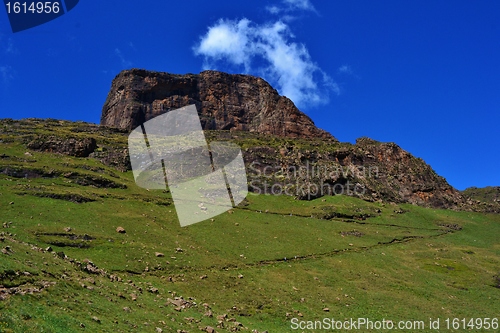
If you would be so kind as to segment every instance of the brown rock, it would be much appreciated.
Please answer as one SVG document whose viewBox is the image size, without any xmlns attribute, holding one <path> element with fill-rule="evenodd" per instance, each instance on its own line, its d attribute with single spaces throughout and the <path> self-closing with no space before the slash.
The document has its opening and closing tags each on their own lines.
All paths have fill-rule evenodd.
<svg viewBox="0 0 500 333">
<path fill-rule="evenodd" d="M 222 322 L 226 320 L 228 316 L 226 315 L 228 314 L 225 314 L 217 316 L 217 320 L 220 322 Z"/>
<path fill-rule="evenodd" d="M 464 209 L 466 201 L 462 194 L 447 183 L 446 179 L 438 175 L 424 160 L 415 157 L 394 143 L 381 143 L 368 138 L 360 138 L 353 144 L 344 144 L 333 148 L 331 144 L 311 140 L 312 148 L 305 149 L 295 142 L 289 142 L 286 147 L 288 152 L 284 158 L 279 150 L 265 145 L 250 147 L 244 150 L 244 159 L 247 167 L 250 191 L 271 194 L 270 188 L 266 189 L 264 184 L 281 184 L 285 189 L 288 184 L 297 184 L 296 188 L 287 192 L 301 200 L 311 200 L 328 194 L 341 194 L 358 197 L 368 201 L 381 201 L 399 203 L 409 203 L 427 207 L 454 209 Z M 320 218 L 346 217 L 364 219 L 374 214 L 372 213 L 355 216 L 340 216 L 333 211 L 322 216 L 314 216 Z M 263 183 L 258 177 L 264 174 L 270 177 Z M 282 174 L 280 170 L 285 170 L 284 180 L 277 177 Z M 302 172 L 308 168 L 310 172 Z"/>
<path fill-rule="evenodd" d="M 216 333 L 216 331 L 213 327 L 209 326 L 206 326 L 204 329 L 205 332 L 210 333 Z"/>
<path fill-rule="evenodd" d="M 281 95 L 263 79 L 248 75 L 239 75 L 213 71 L 205 71 L 199 74 L 191 74 L 181 75 L 134 69 L 121 72 L 113 81 L 112 86 L 102 110 L 101 125 L 131 130 L 149 120 L 170 110 L 193 104 L 197 107 L 204 130 L 239 130 L 295 138 L 320 138 L 336 141 L 331 134 L 317 128 L 309 117 L 297 109 L 291 100 Z"/>
<path fill-rule="evenodd" d="M 126 230 L 122 227 L 117 227 L 116 230 L 117 233 L 125 234 L 126 232 Z"/>
<path fill-rule="evenodd" d="M 28 143 L 27 148 L 38 151 L 58 153 L 78 157 L 87 157 L 97 148 L 97 144 L 95 139 L 86 137 L 87 138 L 61 138 L 54 136 L 50 136 L 46 137 L 40 136 Z"/>
</svg>

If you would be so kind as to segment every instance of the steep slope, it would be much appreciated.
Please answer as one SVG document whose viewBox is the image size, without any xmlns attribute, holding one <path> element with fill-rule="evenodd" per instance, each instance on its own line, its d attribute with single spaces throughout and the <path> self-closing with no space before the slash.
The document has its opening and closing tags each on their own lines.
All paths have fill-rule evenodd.
<svg viewBox="0 0 500 333">
<path fill-rule="evenodd" d="M 102 110 L 101 125 L 131 130 L 144 122 L 170 110 L 191 104 L 196 104 L 204 130 L 235 130 L 256 132 L 294 138 L 321 138 L 335 141 L 331 134 L 317 128 L 309 117 L 297 109 L 291 100 L 281 95 L 263 79 L 247 75 L 236 75 L 213 71 L 205 71 L 199 74 L 180 75 L 135 69 L 122 71 L 113 81 L 112 86 Z"/>
</svg>

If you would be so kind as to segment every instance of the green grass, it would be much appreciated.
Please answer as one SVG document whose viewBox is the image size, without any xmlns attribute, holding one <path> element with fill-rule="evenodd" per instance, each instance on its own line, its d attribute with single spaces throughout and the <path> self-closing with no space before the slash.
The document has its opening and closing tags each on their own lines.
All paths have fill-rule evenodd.
<svg viewBox="0 0 500 333">
<path fill-rule="evenodd" d="M 359 318 L 427 321 L 432 318 L 499 318 L 500 289 L 494 287 L 496 275 L 500 274 L 500 215 L 430 209 L 406 204 L 372 203 L 345 196 L 326 197 L 310 201 L 299 201 L 287 196 L 249 195 L 245 204 L 210 220 L 180 228 L 169 191 L 147 191 L 136 186 L 131 172 L 122 173 L 93 159 L 80 159 L 52 154 L 32 152 L 30 158 L 22 141 L 2 142 L 0 153 L 10 157 L 0 159 L 0 169 L 6 166 L 57 172 L 58 176 L 47 178 L 16 178 L 0 173 L 0 249 L 10 247 L 9 255 L 0 253 L 0 284 L 7 288 L 19 288 L 18 293 L 0 301 L 0 332 L 156 332 L 157 326 L 167 333 L 182 330 L 197 332 L 205 326 L 218 326 L 217 316 L 224 314 L 245 326 L 245 331 L 291 332 L 292 317 L 310 320 Z M 87 177 L 101 177 L 125 186 L 121 188 L 104 188 L 80 185 L 76 180 Z M 181 296 L 192 305 L 178 312 L 168 300 Z M 84 260 L 90 260 L 103 274 L 92 274 L 85 270 Z M 71 194 L 93 200 L 84 204 L 66 200 Z M 225 320 L 219 332 L 231 331 L 235 321 Z M 122 142 L 122 136 L 106 137 L 107 142 Z M 60 131 L 70 133 L 68 126 L 82 126 L 68 122 Z M 125 234 L 115 232 L 119 225 L 127 230 Z M 37 131 L 49 131 L 39 122 Z M 49 246 L 53 247 L 54 253 L 41 250 Z M 76 178 L 68 176 L 69 172 L 77 173 Z M 205 315 L 209 309 L 213 317 Z"/>
</svg>

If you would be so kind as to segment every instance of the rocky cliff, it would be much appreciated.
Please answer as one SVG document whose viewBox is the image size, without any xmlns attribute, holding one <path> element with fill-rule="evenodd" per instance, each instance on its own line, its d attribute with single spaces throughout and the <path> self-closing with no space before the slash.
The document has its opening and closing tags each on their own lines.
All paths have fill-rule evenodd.
<svg viewBox="0 0 500 333">
<path fill-rule="evenodd" d="M 261 194 L 281 194 L 292 195 L 299 199 L 308 200 L 328 195 L 336 195 L 340 194 L 358 197 L 368 201 L 377 201 L 399 203 L 409 203 L 427 207 L 445 208 L 465 210 L 492 211 L 467 201 L 460 192 L 447 183 L 446 179 L 440 176 L 423 160 L 412 155 L 394 143 L 383 143 L 367 138 L 359 138 L 354 145 L 349 143 L 329 143 L 315 139 L 306 140 L 268 139 L 251 140 L 238 136 L 234 141 L 244 148 L 244 159 L 247 167 L 249 190 Z M 219 136 L 214 139 L 228 139 Z"/>
<path fill-rule="evenodd" d="M 112 86 L 102 110 L 101 125 L 130 130 L 153 118 L 170 110 L 191 104 L 196 104 L 204 130 L 236 130 L 254 132 L 292 138 L 319 138 L 336 141 L 334 137 L 327 132 L 317 128 L 309 117 L 296 108 L 292 101 L 286 97 L 282 96 L 263 79 L 247 75 L 237 75 L 214 71 L 205 71 L 199 74 L 180 75 L 135 69 L 122 71 L 113 81 Z"/>
</svg>

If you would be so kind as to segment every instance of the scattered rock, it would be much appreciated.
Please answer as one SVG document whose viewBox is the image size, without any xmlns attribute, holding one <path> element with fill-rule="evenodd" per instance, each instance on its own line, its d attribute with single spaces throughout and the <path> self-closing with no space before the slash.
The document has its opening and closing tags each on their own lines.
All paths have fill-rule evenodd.
<svg viewBox="0 0 500 333">
<path fill-rule="evenodd" d="M 458 231 L 462 230 L 462 227 L 460 225 L 456 224 L 440 224 L 438 225 L 449 229 L 452 230 Z"/>
<path fill-rule="evenodd" d="M 209 326 L 207 326 L 202 330 L 208 333 L 216 333 L 216 331 L 213 327 Z"/>
<path fill-rule="evenodd" d="M 73 229 L 70 227 L 65 227 L 64 230 L 65 232 L 69 232 Z"/>
<path fill-rule="evenodd" d="M 81 265 L 82 270 L 88 273 L 93 274 L 105 276 L 107 275 L 105 270 L 98 268 L 94 263 L 87 259 L 85 259 Z"/>
<path fill-rule="evenodd" d="M 93 315 L 92 320 L 98 323 L 101 323 L 101 321 L 98 317 L 94 316 Z"/>
<path fill-rule="evenodd" d="M 196 305 L 194 303 L 183 299 L 182 297 L 176 297 L 173 299 L 168 298 L 167 301 L 167 305 L 170 304 L 174 305 L 175 307 L 174 309 L 179 312 L 180 312 L 184 309 L 192 307 L 194 305 Z"/>
<path fill-rule="evenodd" d="M 48 247 L 44 250 L 47 252 L 53 252 L 53 248 L 49 246 L 50 247 Z"/>
<path fill-rule="evenodd" d="M 113 282 L 121 282 L 122 280 L 119 276 L 115 275 L 113 275 L 113 274 L 109 276 L 109 279 Z"/>
<path fill-rule="evenodd" d="M 223 322 L 224 321 L 228 318 L 227 314 L 225 314 L 217 316 L 217 319 L 219 322 Z"/>
<path fill-rule="evenodd" d="M 362 237 L 364 234 L 356 230 L 352 230 L 352 231 L 341 232 L 341 235 L 344 236 L 349 236 Z"/>
<path fill-rule="evenodd" d="M 165 255 L 163 253 L 157 252 L 155 254 L 156 257 L 164 257 Z"/>
<path fill-rule="evenodd" d="M 116 230 L 117 233 L 125 234 L 126 232 L 126 230 L 122 227 L 117 227 Z"/>
</svg>

